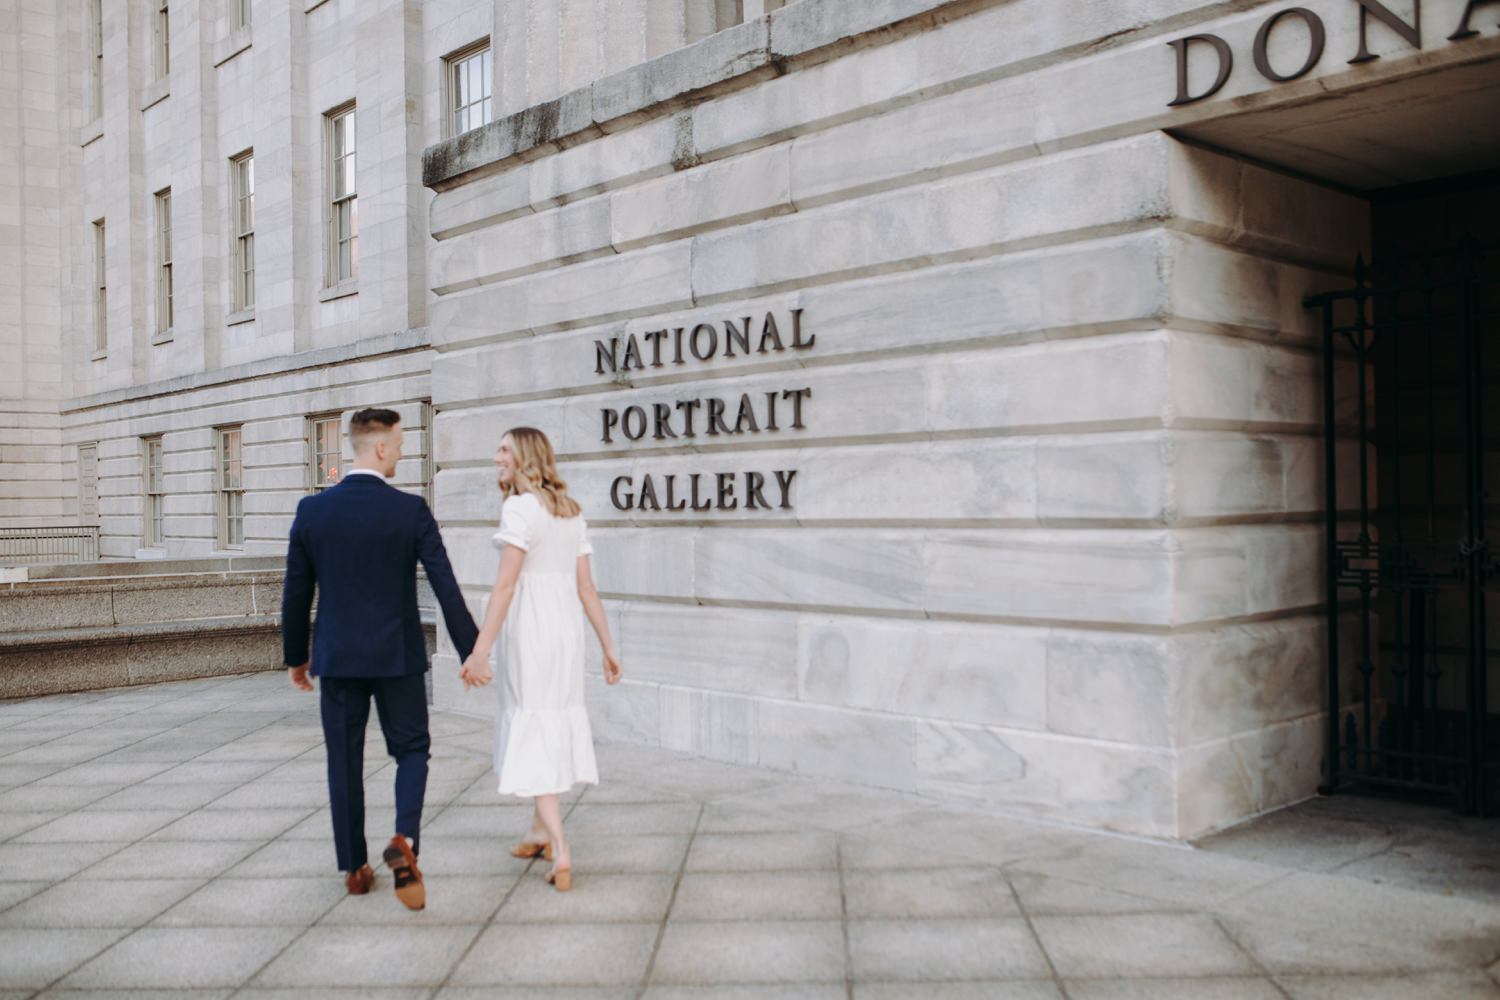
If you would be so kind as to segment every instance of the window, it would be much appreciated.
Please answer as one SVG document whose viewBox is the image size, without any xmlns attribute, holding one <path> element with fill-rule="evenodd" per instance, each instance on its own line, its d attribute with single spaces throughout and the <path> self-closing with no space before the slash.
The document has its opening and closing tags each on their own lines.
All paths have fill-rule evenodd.
<svg viewBox="0 0 1500 1000">
<path fill-rule="evenodd" d="M 448 87 L 451 135 L 457 135 L 483 125 L 491 120 L 492 55 L 488 39 L 448 58 Z"/>
<path fill-rule="evenodd" d="M 95 283 L 94 324 L 94 348 L 96 353 L 107 351 L 107 315 L 108 311 L 106 259 L 106 236 L 105 221 L 101 219 L 93 222 Z"/>
<path fill-rule="evenodd" d="M 90 26 L 90 41 L 92 58 L 90 65 L 90 118 L 99 118 L 103 111 L 103 45 L 102 0 L 90 0 L 89 10 Z"/>
<path fill-rule="evenodd" d="M 310 470 L 310 487 L 313 492 L 318 492 L 340 482 L 342 469 L 342 420 L 339 414 L 308 418 L 308 435 Z"/>
<path fill-rule="evenodd" d="M 144 471 L 143 480 L 145 499 L 144 510 L 143 543 L 146 548 L 162 546 L 164 538 L 164 494 L 162 464 L 163 441 L 161 435 L 142 438 L 144 454 L 143 459 Z"/>
<path fill-rule="evenodd" d="M 158 333 L 167 333 L 172 329 L 173 321 L 172 225 L 171 216 L 171 189 L 165 189 L 156 195 L 158 269 L 157 274 L 157 304 L 156 329 Z"/>
<path fill-rule="evenodd" d="M 242 470 L 241 427 L 220 427 L 217 432 L 218 541 L 222 548 L 241 548 L 244 541 L 244 495 Z"/>
<path fill-rule="evenodd" d="M 239 30 L 250 26 L 252 17 L 251 0 L 230 0 L 231 16 L 231 29 Z"/>
<path fill-rule="evenodd" d="M 357 239 L 358 231 L 356 184 L 356 143 L 354 106 L 327 115 L 327 135 L 329 191 L 328 286 L 356 278 L 358 271 Z"/>
<path fill-rule="evenodd" d="M 79 444 L 78 454 L 79 466 L 79 519 L 81 524 L 87 525 L 97 524 L 99 517 L 97 443 Z"/>
<path fill-rule="evenodd" d="M 251 309 L 255 306 L 254 207 L 254 153 L 247 152 L 231 161 L 233 202 L 231 226 L 235 240 L 234 252 L 235 262 L 234 276 L 235 286 L 233 301 L 236 311 Z"/>
<path fill-rule="evenodd" d="M 170 74 L 170 51 L 169 6 L 167 0 L 155 0 L 156 5 L 154 39 L 154 49 L 153 66 L 156 79 L 164 78 Z"/>
</svg>

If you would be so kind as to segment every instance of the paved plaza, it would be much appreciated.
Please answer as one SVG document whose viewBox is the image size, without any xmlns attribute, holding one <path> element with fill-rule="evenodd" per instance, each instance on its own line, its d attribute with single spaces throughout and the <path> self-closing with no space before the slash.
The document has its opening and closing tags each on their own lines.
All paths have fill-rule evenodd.
<svg viewBox="0 0 1500 1000">
<path fill-rule="evenodd" d="M 484 998 L 963 998 L 1254 1000 L 1282 997 L 1355 1000 L 1500 997 L 1500 827 L 1443 813 L 1340 797 L 1311 803 L 1190 849 L 1005 819 L 895 795 L 707 762 L 629 745 L 600 746 L 601 784 L 568 802 L 577 874 L 574 891 L 562 896 L 544 884 L 542 863 L 513 860 L 505 849 L 526 825 L 529 807 L 499 801 L 489 775 L 491 725 L 484 720 L 438 713 L 423 851 L 430 905 L 417 915 L 400 907 L 382 870 L 371 896 L 347 897 L 334 868 L 315 698 L 291 691 L 280 672 L 0 703 L 0 1000 L 37 996 Z M 390 824 L 390 766 L 371 727 L 369 838 L 376 849 Z"/>
</svg>

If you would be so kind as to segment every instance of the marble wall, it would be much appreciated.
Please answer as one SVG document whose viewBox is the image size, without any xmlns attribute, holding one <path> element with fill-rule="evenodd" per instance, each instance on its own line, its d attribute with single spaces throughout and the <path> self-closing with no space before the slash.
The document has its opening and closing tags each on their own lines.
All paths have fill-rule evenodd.
<svg viewBox="0 0 1500 1000">
<path fill-rule="evenodd" d="M 1163 128 L 1416 71 L 1399 37 L 1368 32 L 1380 59 L 1362 70 L 1329 57 L 1304 79 L 1279 85 L 1241 70 L 1219 98 L 1173 110 L 1172 38 L 1213 30 L 1249 47 L 1268 5 L 995 3 L 843 5 L 805 0 L 704 42 L 560 96 L 473 139 L 429 148 L 432 389 L 437 408 L 438 508 L 460 577 L 478 610 L 498 562 L 488 542 L 500 504 L 487 461 L 505 427 L 529 423 L 549 432 L 595 530 L 595 566 L 626 661 L 627 682 L 589 692 L 599 732 L 731 761 L 967 800 L 1017 812 L 1153 836 L 1188 837 L 1313 794 L 1321 766 L 1324 630 L 1321 615 L 1321 366 L 1315 317 L 1301 307 L 1305 294 L 1342 283 L 1369 236 L 1369 205 L 1358 196 L 1173 139 Z M 790 506 L 640 509 L 641 485 L 733 482 L 743 502 L 747 470 L 797 470 Z M 810 348 L 675 356 L 672 331 L 775 318 L 784 333 L 795 310 Z M 732 433 L 741 400 L 806 388 L 802 427 Z M 434 693 L 443 706 L 488 714 L 494 692 L 462 692 L 450 650 L 438 657 Z M 1358 17 L 1331 0 L 1310 4 L 1327 21 L 1329 51 L 1358 43 Z M 678 402 L 725 400 L 727 425 L 685 437 Z M 642 362 L 613 368 L 597 346 L 634 339 Z M 1295 61 L 1297 38 L 1279 31 L 1268 46 L 1274 65 Z M 1474 56 L 1433 46 L 1421 68 Z M 1423 15 L 1447 24 L 1463 5 L 1436 3 Z M 636 435 L 621 433 L 630 406 L 643 408 Z M 610 496 L 629 477 L 628 511 Z M 1336 371 L 1342 408 L 1353 372 Z"/>
</svg>

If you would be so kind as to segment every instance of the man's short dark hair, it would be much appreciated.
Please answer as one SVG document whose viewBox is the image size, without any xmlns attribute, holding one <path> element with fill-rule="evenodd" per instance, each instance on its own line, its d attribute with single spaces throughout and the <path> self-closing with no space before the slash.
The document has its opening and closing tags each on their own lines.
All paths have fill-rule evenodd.
<svg viewBox="0 0 1500 1000">
<path fill-rule="evenodd" d="M 370 435 L 388 430 L 400 422 L 400 415 L 393 410 L 381 408 L 365 408 L 354 413 L 350 419 L 349 432 L 352 445 L 357 449 L 361 446 L 362 439 Z"/>
</svg>

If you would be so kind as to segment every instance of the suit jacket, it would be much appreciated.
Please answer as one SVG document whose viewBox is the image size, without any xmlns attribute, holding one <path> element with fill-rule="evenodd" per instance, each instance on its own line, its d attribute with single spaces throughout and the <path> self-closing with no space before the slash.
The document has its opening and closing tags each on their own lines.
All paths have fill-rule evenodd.
<svg viewBox="0 0 1500 1000">
<path fill-rule="evenodd" d="M 461 658 L 469 656 L 478 634 L 454 577 L 437 525 L 423 498 L 392 487 L 379 477 L 355 473 L 327 491 L 306 497 L 299 503 L 289 540 L 281 619 L 285 664 L 295 666 L 308 662 L 309 620 L 315 585 L 318 592 L 317 632 L 310 671 L 316 676 L 374 678 L 420 673 L 428 669 L 427 652 L 418 611 L 415 566 L 420 561 L 440 605 L 447 630 Z"/>
</svg>

